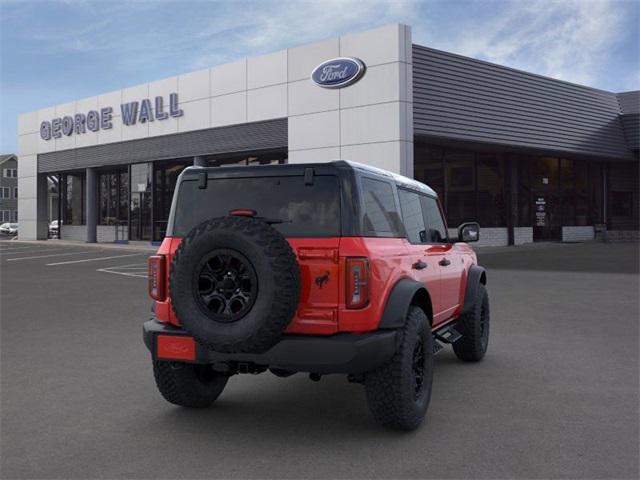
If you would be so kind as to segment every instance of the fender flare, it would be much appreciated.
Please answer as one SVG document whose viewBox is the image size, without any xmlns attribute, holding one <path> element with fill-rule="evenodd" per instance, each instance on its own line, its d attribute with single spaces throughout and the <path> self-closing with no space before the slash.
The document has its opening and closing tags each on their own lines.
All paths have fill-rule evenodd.
<svg viewBox="0 0 640 480">
<path fill-rule="evenodd" d="M 387 300 L 381 320 L 377 329 L 395 329 L 403 327 L 407 316 L 410 305 L 414 304 L 422 308 L 431 323 L 433 318 L 431 298 L 429 293 L 424 284 L 408 278 L 402 278 L 393 287 Z"/>
<path fill-rule="evenodd" d="M 479 284 L 487 285 L 487 277 L 485 269 L 477 265 L 472 265 L 469 270 L 468 274 L 463 307 L 461 311 L 461 315 L 464 315 L 472 311 L 474 305 Z"/>
</svg>

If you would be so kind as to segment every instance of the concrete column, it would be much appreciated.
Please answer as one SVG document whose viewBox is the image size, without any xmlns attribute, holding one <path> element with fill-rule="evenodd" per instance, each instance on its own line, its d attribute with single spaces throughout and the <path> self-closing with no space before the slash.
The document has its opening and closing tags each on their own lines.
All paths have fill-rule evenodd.
<svg viewBox="0 0 640 480">
<path fill-rule="evenodd" d="M 204 157 L 199 156 L 195 156 L 193 160 L 193 166 L 200 167 L 206 167 L 208 166 L 206 161 L 204 158 Z"/>
<path fill-rule="evenodd" d="M 87 168 L 85 177 L 86 187 L 85 195 L 86 229 L 86 243 L 97 243 L 97 200 L 98 196 L 97 187 L 97 177 L 95 168 Z"/>
<path fill-rule="evenodd" d="M 48 239 L 48 228 L 49 224 L 48 213 L 48 189 L 47 174 L 37 174 L 37 183 L 36 187 L 37 191 L 36 208 L 36 229 L 37 233 L 36 238 L 39 240 L 44 240 Z"/>
</svg>

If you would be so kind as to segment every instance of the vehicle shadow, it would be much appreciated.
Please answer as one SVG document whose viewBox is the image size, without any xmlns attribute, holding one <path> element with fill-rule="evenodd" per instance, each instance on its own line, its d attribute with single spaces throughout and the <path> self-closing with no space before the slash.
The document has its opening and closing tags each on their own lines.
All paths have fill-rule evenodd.
<svg viewBox="0 0 640 480">
<path fill-rule="evenodd" d="M 192 443 L 199 436 L 205 441 L 212 431 L 230 443 L 243 442 L 249 434 L 254 442 L 260 438 L 273 443 L 275 431 L 280 439 L 289 442 L 293 438 L 301 449 L 306 443 L 310 448 L 317 443 L 334 442 L 336 438 L 352 441 L 370 441 L 373 436 L 380 439 L 409 438 L 415 433 L 390 430 L 376 423 L 367 407 L 365 390 L 362 385 L 348 383 L 344 375 L 327 375 L 317 383 L 309 380 L 306 374 L 301 373 L 281 380 L 267 373 L 256 377 L 250 376 L 232 377 L 225 391 L 210 409 L 189 409 L 168 407 L 157 409 L 157 425 L 171 433 L 172 441 L 188 440 Z M 444 378 L 450 374 L 449 370 L 464 367 L 451 353 L 437 355 L 435 368 L 439 377 Z M 433 388 L 435 392 L 439 383 L 436 377 Z M 419 429 L 415 432 L 427 432 L 428 428 Z"/>
</svg>

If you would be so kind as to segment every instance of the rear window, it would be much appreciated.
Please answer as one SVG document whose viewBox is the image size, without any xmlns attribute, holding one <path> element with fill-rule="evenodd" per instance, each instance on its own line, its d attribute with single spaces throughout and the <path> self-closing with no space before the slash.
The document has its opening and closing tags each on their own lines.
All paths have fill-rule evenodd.
<svg viewBox="0 0 640 480">
<path fill-rule="evenodd" d="M 282 220 L 284 223 L 276 223 L 272 226 L 286 237 L 327 237 L 340 236 L 340 192 L 338 176 L 319 176 L 315 175 L 312 185 L 305 185 L 303 176 L 278 177 L 208 179 L 207 189 L 199 189 L 197 180 L 187 180 L 181 183 L 174 215 L 173 236 L 184 236 L 196 225 L 212 218 L 226 216 L 234 209 L 249 209 L 257 212 L 257 216 L 272 219 Z"/>
<path fill-rule="evenodd" d="M 396 208 L 393 189 L 390 183 L 368 178 L 362 177 L 362 192 L 364 204 L 364 229 L 367 234 L 377 236 L 385 236 L 389 237 L 398 236 L 404 236 L 402 223 Z"/>
</svg>

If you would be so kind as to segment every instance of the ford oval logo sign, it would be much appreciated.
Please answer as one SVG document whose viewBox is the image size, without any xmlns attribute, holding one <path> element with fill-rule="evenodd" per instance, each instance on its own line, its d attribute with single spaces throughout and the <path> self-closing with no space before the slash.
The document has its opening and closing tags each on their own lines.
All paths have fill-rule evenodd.
<svg viewBox="0 0 640 480">
<path fill-rule="evenodd" d="M 339 57 L 322 63 L 315 68 L 311 75 L 312 81 L 318 85 L 325 88 L 341 88 L 353 84 L 361 78 L 365 71 L 365 66 L 363 62 L 357 58 L 347 57 Z"/>
</svg>

